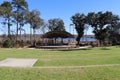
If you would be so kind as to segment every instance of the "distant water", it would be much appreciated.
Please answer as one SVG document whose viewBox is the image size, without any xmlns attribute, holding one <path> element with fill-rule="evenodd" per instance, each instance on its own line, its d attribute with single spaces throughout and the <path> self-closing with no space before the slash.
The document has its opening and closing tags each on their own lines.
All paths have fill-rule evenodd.
<svg viewBox="0 0 120 80">
<path fill-rule="evenodd" d="M 81 41 L 96 41 L 96 39 L 94 38 L 81 38 Z"/>
<path fill-rule="evenodd" d="M 96 39 L 94 38 L 81 38 L 80 42 L 81 41 L 96 41 Z M 72 41 L 76 41 L 76 38 L 65 38 L 62 40 L 66 41 L 71 40 Z M 58 40 L 60 40 L 59 38 Z"/>
</svg>

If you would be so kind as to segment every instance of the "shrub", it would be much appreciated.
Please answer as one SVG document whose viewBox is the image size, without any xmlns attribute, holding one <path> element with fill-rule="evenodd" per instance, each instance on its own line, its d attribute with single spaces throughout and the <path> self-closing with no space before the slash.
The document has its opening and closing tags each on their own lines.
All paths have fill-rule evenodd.
<svg viewBox="0 0 120 80">
<path fill-rule="evenodd" d="M 3 47 L 8 48 L 12 48 L 14 43 L 13 42 L 12 40 L 8 39 L 4 41 L 3 46 Z"/>
<path fill-rule="evenodd" d="M 22 39 L 20 42 L 19 40 L 19 45 L 20 47 L 24 47 L 24 41 Z"/>
</svg>

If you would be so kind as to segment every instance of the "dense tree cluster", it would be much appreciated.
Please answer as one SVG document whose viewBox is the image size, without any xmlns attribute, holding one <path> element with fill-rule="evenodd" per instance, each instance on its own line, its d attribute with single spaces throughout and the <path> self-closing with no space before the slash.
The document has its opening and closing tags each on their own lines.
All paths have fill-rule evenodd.
<svg viewBox="0 0 120 80">
<path fill-rule="evenodd" d="M 17 43 L 18 39 L 18 35 L 20 35 L 20 37 L 19 41 L 22 41 L 21 36 L 22 31 L 26 32 L 25 31 L 24 28 L 23 28 L 25 24 L 29 24 L 30 26 L 30 40 L 31 44 L 34 43 L 33 45 L 35 46 L 36 44 L 36 37 L 35 35 L 36 29 L 42 29 L 42 31 L 46 32 L 43 29 L 47 26 L 50 31 L 53 30 L 65 30 L 64 23 L 62 19 L 56 18 L 48 20 L 48 24 L 44 22 L 44 21 L 40 16 L 40 12 L 39 10 L 35 10 L 29 11 L 28 4 L 25 0 L 12 0 L 11 2 L 7 1 L 5 1 L 1 4 L 0 5 L 0 18 L 3 19 L 2 23 L 3 25 L 8 27 L 8 35 L 6 41 L 8 41 L 13 40 L 10 42 L 15 42 L 15 44 Z M 11 27 L 13 27 L 13 25 L 16 25 L 16 31 L 14 30 L 15 35 L 14 39 L 12 36 L 14 35 L 10 33 L 12 33 Z M 33 38 L 31 37 L 33 36 Z M 33 32 L 33 35 L 32 34 Z"/>
<path fill-rule="evenodd" d="M 43 25 L 44 23 L 43 19 L 40 17 L 40 12 L 36 10 L 29 11 L 28 7 L 28 3 L 24 0 L 12 0 L 11 2 L 7 1 L 3 2 L 0 6 L 0 16 L 3 20 L 4 19 L 2 23 L 3 25 L 8 26 L 8 35 L 7 39 L 13 40 L 16 44 L 17 42 L 18 38 L 17 40 L 18 34 L 22 35 L 21 34 L 21 32 L 23 29 L 24 31 L 23 26 L 26 24 L 30 24 L 31 26 L 29 27 L 33 29 L 34 36 L 35 34 L 35 29 L 37 29 Z M 11 29 L 12 25 L 15 25 L 16 23 L 16 29 L 15 34 L 16 32 L 16 37 L 15 39 L 11 37 Z M 35 35 L 34 37 L 34 43 L 35 41 Z M 21 42 L 21 37 L 20 40 Z M 19 34 L 18 32 L 19 32 L 20 32 Z"/>
<path fill-rule="evenodd" d="M 85 28 L 86 29 L 85 25 L 90 25 L 88 26 L 93 28 L 93 32 L 95 35 L 95 39 L 96 37 L 97 41 L 98 39 L 101 45 L 105 44 L 106 41 L 107 43 L 110 42 L 115 38 L 116 40 L 116 42 L 120 42 L 118 39 L 119 37 L 116 36 L 119 35 L 120 35 L 120 34 L 117 33 L 115 29 L 119 29 L 120 27 L 117 25 L 120 24 L 120 19 L 118 15 L 114 15 L 112 12 L 106 11 L 105 13 L 101 12 L 96 13 L 92 12 L 88 13 L 87 15 L 78 13 L 72 16 L 71 19 L 73 23 L 75 26 L 75 28 L 78 34 L 78 36 L 76 40 L 77 40 L 79 45 L 80 38 L 83 36 L 84 33 Z M 113 34 L 114 32 L 114 36 L 112 36 Z"/>
</svg>

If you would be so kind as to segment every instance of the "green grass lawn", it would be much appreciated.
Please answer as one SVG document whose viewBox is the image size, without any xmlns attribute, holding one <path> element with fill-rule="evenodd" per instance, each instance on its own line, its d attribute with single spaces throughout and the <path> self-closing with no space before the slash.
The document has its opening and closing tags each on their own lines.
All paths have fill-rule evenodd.
<svg viewBox="0 0 120 80">
<path fill-rule="evenodd" d="M 120 48 L 112 47 L 110 47 L 110 50 L 103 50 L 100 48 L 96 48 L 87 50 L 83 50 L 69 51 L 55 51 L 45 50 L 25 49 L 0 49 L 0 60 L 2 60 L 8 58 L 37 58 L 38 60 L 36 64 L 34 65 L 37 66 L 75 66 L 88 65 L 105 64 L 119 64 L 120 62 Z"/>
<path fill-rule="evenodd" d="M 66 51 L 54 51 L 48 50 L 30 49 L 0 49 L 0 60 L 2 60 L 8 58 L 37 58 L 38 60 L 34 66 L 38 66 L 36 67 L 43 66 L 41 67 L 48 66 L 78 66 L 95 65 L 114 64 L 120 64 L 120 48 L 112 47 L 110 47 L 109 50 L 104 50 L 101 48 L 94 48 L 86 50 L 82 50 Z M 33 68 L 35 69 L 27 68 L 29 69 L 23 68 L 6 68 L 0 67 L 0 80 L 119 80 L 120 78 L 120 66 L 116 66 L 112 67 L 98 67 L 84 68 L 64 69 L 41 69 Z"/>
<path fill-rule="evenodd" d="M 22 68 L 0 68 L 0 80 L 119 80 L 120 78 L 120 66 L 115 66 L 117 67 L 105 67 L 89 68 L 84 68 L 68 69 L 32 69 L 26 68 L 28 69 Z"/>
</svg>

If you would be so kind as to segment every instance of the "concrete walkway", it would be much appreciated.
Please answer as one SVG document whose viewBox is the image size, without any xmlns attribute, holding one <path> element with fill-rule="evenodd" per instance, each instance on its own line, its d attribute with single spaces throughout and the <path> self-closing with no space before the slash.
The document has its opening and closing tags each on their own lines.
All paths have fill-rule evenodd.
<svg viewBox="0 0 120 80">
<path fill-rule="evenodd" d="M 32 67 L 37 60 L 38 59 L 28 59 L 14 58 L 9 58 L 7 59 L 6 59 L 2 61 L 0 61 L 0 66 L 5 67 Z"/>
</svg>

